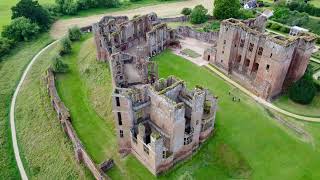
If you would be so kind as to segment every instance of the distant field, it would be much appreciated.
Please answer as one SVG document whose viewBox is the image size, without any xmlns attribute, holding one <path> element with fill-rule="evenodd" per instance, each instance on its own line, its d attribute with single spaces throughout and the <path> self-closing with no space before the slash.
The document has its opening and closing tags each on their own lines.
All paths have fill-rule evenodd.
<svg viewBox="0 0 320 180">
<path fill-rule="evenodd" d="M 308 3 L 314 4 L 313 5 L 320 8 L 320 1 L 318 0 L 312 0 Z"/>
<path fill-rule="evenodd" d="M 13 7 L 18 2 L 20 2 L 17 0 L 1 0 L 0 3 L 0 33 L 2 30 L 4 25 L 6 25 L 10 23 L 11 19 L 11 7 Z M 38 0 L 42 5 L 47 4 L 51 4 L 55 2 L 55 0 Z"/>
</svg>

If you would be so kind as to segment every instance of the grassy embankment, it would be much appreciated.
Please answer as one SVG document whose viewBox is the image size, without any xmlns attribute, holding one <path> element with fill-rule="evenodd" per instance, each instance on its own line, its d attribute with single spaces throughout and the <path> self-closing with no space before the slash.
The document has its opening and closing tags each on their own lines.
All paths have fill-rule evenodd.
<svg viewBox="0 0 320 180">
<path fill-rule="evenodd" d="M 153 59 L 158 62 L 160 76 L 164 77 L 173 74 L 185 80 L 190 88 L 198 84 L 205 86 L 219 96 L 219 108 L 215 136 L 202 146 L 201 150 L 188 161 L 177 165 L 174 169 L 159 178 L 176 178 L 192 176 L 199 179 L 207 177 L 217 177 L 217 179 L 238 178 L 248 177 L 252 172 L 252 179 L 259 179 L 264 178 L 271 179 L 294 179 L 298 177 L 314 179 L 320 177 L 318 169 L 319 138 L 315 133 L 320 127 L 312 124 L 302 123 L 302 127 L 306 128 L 313 137 L 315 144 L 302 141 L 287 128 L 273 120 L 264 109 L 242 93 L 238 92 L 241 102 L 233 102 L 228 94 L 233 88 L 222 80 L 204 68 L 200 68 L 185 60 L 166 51 Z M 117 165 L 108 173 L 112 178 L 117 179 L 129 177 L 136 179 L 154 178 L 132 155 L 120 160 L 117 153 L 116 140 L 110 105 L 111 81 L 108 67 L 104 64 L 95 61 L 95 52 L 93 43 L 91 38 L 81 45 L 76 43 L 73 54 L 65 60 L 71 66 L 71 72 L 58 77 L 58 84 L 60 95 L 70 109 L 75 127 L 85 146 L 96 162 L 100 162 L 110 157 L 114 158 Z"/>
<path fill-rule="evenodd" d="M 60 46 L 58 43 L 53 46 L 44 52 L 39 57 L 27 76 L 25 81 L 17 98 L 16 111 L 16 124 L 19 147 L 26 171 L 30 179 L 50 179 L 54 177 L 56 179 L 93 179 L 88 171 L 81 165 L 76 162 L 72 145 L 62 129 L 56 114 L 51 105 L 47 92 L 46 85 L 43 78 L 44 78 L 46 69 L 51 65 L 51 59 L 58 54 L 58 51 Z"/>
<path fill-rule="evenodd" d="M 33 41 L 25 43 L 22 43 L 18 46 L 7 56 L 3 57 L 2 62 L 0 59 L 0 124 L 0 177 L 4 179 L 18 179 L 19 175 L 14 156 L 11 141 L 11 133 L 9 129 L 9 109 L 11 101 L 12 96 L 14 92 L 16 86 L 21 76 L 23 71 L 34 55 L 44 47 L 52 41 L 48 34 L 43 34 L 37 39 Z M 32 102 L 30 102 L 32 106 Z"/>
</svg>

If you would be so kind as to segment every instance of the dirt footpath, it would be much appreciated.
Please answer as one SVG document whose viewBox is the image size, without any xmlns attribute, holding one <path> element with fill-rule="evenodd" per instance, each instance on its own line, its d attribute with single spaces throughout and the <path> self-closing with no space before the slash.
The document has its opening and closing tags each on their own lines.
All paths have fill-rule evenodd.
<svg viewBox="0 0 320 180">
<path fill-rule="evenodd" d="M 53 25 L 51 29 L 50 33 L 53 38 L 57 39 L 61 37 L 67 32 L 68 28 L 69 28 L 76 25 L 80 27 L 87 26 L 92 24 L 100 20 L 103 16 L 110 15 L 115 16 L 122 15 L 126 15 L 130 17 L 131 17 L 138 14 L 146 14 L 152 12 L 154 12 L 158 14 L 158 16 L 165 17 L 171 17 L 179 15 L 183 7 L 189 7 L 191 8 L 199 4 L 201 4 L 210 11 L 208 12 L 212 14 L 213 4 L 213 0 L 188 0 L 184 1 L 166 4 L 161 4 L 152 6 L 148 6 L 135 9 L 121 11 L 103 14 L 96 15 L 85 17 L 76 18 L 61 20 L 56 21 Z"/>
</svg>

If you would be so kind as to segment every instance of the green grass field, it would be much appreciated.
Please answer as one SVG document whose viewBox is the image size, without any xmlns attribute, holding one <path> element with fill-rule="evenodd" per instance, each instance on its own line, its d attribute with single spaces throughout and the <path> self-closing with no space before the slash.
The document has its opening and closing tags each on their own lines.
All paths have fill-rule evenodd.
<svg viewBox="0 0 320 180">
<path fill-rule="evenodd" d="M 315 6 L 320 8 L 320 1 L 318 0 L 312 0 L 309 2 Z"/>
<path fill-rule="evenodd" d="M 52 41 L 48 34 L 43 34 L 37 39 L 33 41 L 25 43 L 22 43 L 18 46 L 7 56 L 3 57 L 3 61 L 0 61 L 0 179 L 17 179 L 19 176 L 14 157 L 13 152 L 11 141 L 11 133 L 9 130 L 9 108 L 11 101 L 12 96 L 14 92 L 16 86 L 21 76 L 23 71 L 34 55 L 39 51 L 45 46 Z"/>
<path fill-rule="evenodd" d="M 294 112 L 293 113 L 307 116 L 316 117 L 320 117 L 320 93 L 317 93 L 317 94 L 311 103 L 312 104 L 307 105 L 303 105 L 296 103 L 291 100 L 287 94 L 281 96 L 273 102 L 275 105 L 290 112 Z"/>
<path fill-rule="evenodd" d="M 316 134 L 320 127 L 314 124 L 298 122 L 313 136 L 314 143 L 306 142 L 291 133 L 292 130 L 285 127 L 270 117 L 263 107 L 259 106 L 250 98 L 239 92 L 240 102 L 233 102 L 228 93 L 233 88 L 208 70 L 201 68 L 167 51 L 153 58 L 158 63 L 160 76 L 166 77 L 172 74 L 184 79 L 190 88 L 194 87 L 199 84 L 207 87 L 219 97 L 219 107 L 217 118 L 215 135 L 206 143 L 202 145 L 200 151 L 187 161 L 178 164 L 170 171 L 158 178 L 163 179 L 175 179 L 192 177 L 198 179 L 204 179 L 209 176 L 218 179 L 234 179 L 238 178 L 263 179 L 316 179 L 320 177 L 318 169 L 319 155 L 319 135 Z M 154 177 L 131 155 L 122 159 L 118 157 L 116 139 L 110 105 L 111 81 L 108 66 L 95 61 L 95 49 L 91 38 L 83 43 L 76 43 L 73 54 L 65 58 L 65 62 L 71 66 L 71 72 L 58 77 L 59 93 L 71 111 L 73 122 L 76 130 L 88 151 L 97 163 L 111 157 L 115 159 L 116 165 L 108 174 L 114 179 L 153 179 Z"/>
<path fill-rule="evenodd" d="M 44 81 L 45 71 L 51 64 L 51 60 L 58 52 L 60 46 L 57 44 L 47 50 L 39 57 L 29 73 L 23 85 L 17 98 L 16 111 L 16 126 L 20 152 L 23 159 L 25 169 L 30 179 L 50 179 L 53 177 L 56 179 L 79 179 L 83 178 L 88 179 L 93 179 L 87 169 L 77 163 L 74 155 L 74 151 L 71 143 L 63 131 L 57 116 L 50 103 L 46 87 L 46 83 Z"/>
</svg>

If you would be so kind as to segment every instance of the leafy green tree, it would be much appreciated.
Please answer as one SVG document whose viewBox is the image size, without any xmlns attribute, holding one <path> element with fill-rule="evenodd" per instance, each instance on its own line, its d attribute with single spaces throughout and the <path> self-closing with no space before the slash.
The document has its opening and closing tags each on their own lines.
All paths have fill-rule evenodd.
<svg viewBox="0 0 320 180">
<path fill-rule="evenodd" d="M 191 14 L 192 13 L 192 9 L 190 8 L 183 8 L 181 12 L 181 14 L 182 14 L 186 16 Z"/>
<path fill-rule="evenodd" d="M 191 15 L 190 16 L 191 20 L 190 18 L 191 23 L 195 24 L 199 24 L 203 23 L 207 21 L 207 16 L 208 10 L 206 9 L 201 5 L 197 5 L 192 11 Z"/>
<path fill-rule="evenodd" d="M 70 37 L 66 37 L 61 40 L 61 44 L 60 55 L 63 55 L 71 53 L 72 49 L 72 43 L 70 39 L 68 38 Z"/>
<path fill-rule="evenodd" d="M 311 67 L 309 65 L 303 77 L 292 85 L 289 89 L 289 95 L 290 99 L 298 103 L 303 104 L 310 104 L 315 96 L 316 94 L 316 88 L 313 79 L 312 74 L 313 76 L 313 71 Z"/>
<path fill-rule="evenodd" d="M 68 30 L 68 35 L 70 40 L 72 41 L 76 41 L 80 40 L 82 35 L 81 31 L 79 27 L 76 26 L 71 28 Z"/>
<path fill-rule="evenodd" d="M 49 28 L 51 23 L 52 23 L 52 20 L 48 11 L 39 4 L 38 1 L 28 0 L 21 0 L 15 6 L 11 8 L 12 12 L 12 17 L 10 18 L 14 19 L 20 17 L 25 17 L 29 19 L 33 22 L 37 23 L 41 28 L 45 30 Z"/>
<path fill-rule="evenodd" d="M 13 46 L 14 45 L 14 41 L 3 37 L 0 37 L 0 57 L 1 57 L 9 53 L 9 52 Z"/>
<path fill-rule="evenodd" d="M 58 7 L 58 11 L 63 14 L 68 15 L 74 15 L 76 14 L 78 10 L 77 5 L 73 0 L 56 0 L 56 3 Z"/>
<path fill-rule="evenodd" d="M 214 15 L 216 18 L 221 20 L 231 18 L 235 18 L 239 15 L 239 11 L 241 6 L 239 0 L 215 0 L 214 3 Z"/>
<path fill-rule="evenodd" d="M 33 23 L 28 19 L 24 17 L 18 17 L 20 18 L 13 19 L 10 25 L 5 26 L 3 32 L 2 31 L 2 36 L 16 41 L 27 41 L 31 39 L 33 37 L 38 34 L 40 30 L 39 26 L 35 23 Z"/>
<path fill-rule="evenodd" d="M 65 73 L 69 71 L 69 66 L 62 61 L 60 56 L 56 56 L 58 57 L 54 57 L 53 60 L 52 68 L 55 73 Z"/>
</svg>

